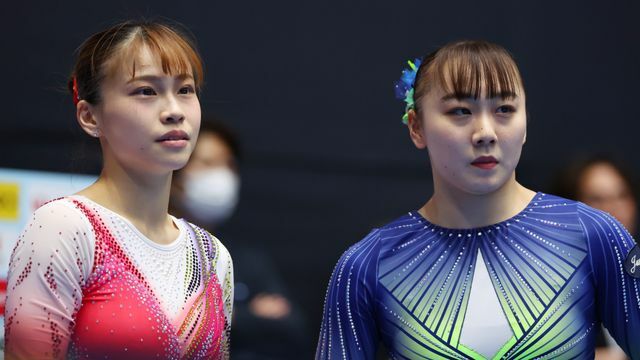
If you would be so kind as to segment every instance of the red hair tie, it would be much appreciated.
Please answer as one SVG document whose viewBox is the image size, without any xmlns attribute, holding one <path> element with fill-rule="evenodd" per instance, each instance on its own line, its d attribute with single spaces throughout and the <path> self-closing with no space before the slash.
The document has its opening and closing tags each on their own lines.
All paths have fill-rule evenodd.
<svg viewBox="0 0 640 360">
<path fill-rule="evenodd" d="M 78 92 L 77 80 L 78 79 L 74 76 L 72 80 L 72 85 L 73 97 L 74 105 L 77 105 L 80 100 Z"/>
</svg>

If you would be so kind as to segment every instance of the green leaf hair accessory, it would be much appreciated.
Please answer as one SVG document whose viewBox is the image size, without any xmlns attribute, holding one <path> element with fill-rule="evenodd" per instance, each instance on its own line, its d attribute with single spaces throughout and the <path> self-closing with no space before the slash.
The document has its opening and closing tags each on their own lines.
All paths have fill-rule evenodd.
<svg viewBox="0 0 640 360">
<path fill-rule="evenodd" d="M 406 103 L 405 112 L 402 118 L 402 122 L 406 125 L 408 122 L 408 111 L 414 108 L 414 101 L 413 97 L 414 93 L 414 84 L 417 73 L 421 63 L 421 59 L 417 58 L 412 62 L 411 60 L 407 61 L 409 68 L 403 70 L 400 80 L 397 81 L 395 85 L 395 92 L 396 98 L 402 100 Z"/>
</svg>

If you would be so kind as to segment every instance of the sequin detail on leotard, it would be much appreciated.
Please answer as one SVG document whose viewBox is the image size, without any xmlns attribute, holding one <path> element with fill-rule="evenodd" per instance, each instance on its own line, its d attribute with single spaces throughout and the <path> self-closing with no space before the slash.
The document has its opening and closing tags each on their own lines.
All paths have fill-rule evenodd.
<svg viewBox="0 0 640 360">
<path fill-rule="evenodd" d="M 63 311 L 60 318 L 56 320 L 57 305 L 41 307 L 42 312 L 53 318 L 41 326 L 52 326 L 50 343 L 44 342 L 43 349 L 38 349 L 42 342 L 30 348 L 23 341 L 33 341 L 25 333 L 31 324 L 35 325 L 41 316 L 32 301 L 28 301 L 28 310 L 23 307 L 22 284 L 29 275 L 17 277 L 9 294 L 10 299 L 19 296 L 19 303 L 7 301 L 11 319 L 6 324 L 7 350 L 12 353 L 32 356 L 41 355 L 58 358 L 103 358 L 217 359 L 229 357 L 229 340 L 232 288 L 225 286 L 232 276 L 230 259 L 219 241 L 203 230 L 181 223 L 186 231 L 186 245 L 183 263 L 190 268 L 184 271 L 184 295 L 180 295 L 182 305 L 175 316 L 166 310 L 147 278 L 139 269 L 140 263 L 131 256 L 135 251 L 127 250 L 122 246 L 133 244 L 113 235 L 115 230 L 119 236 L 127 232 L 127 226 L 113 226 L 119 223 L 109 212 L 82 197 L 56 200 L 70 203 L 83 214 L 92 234 L 76 233 L 77 237 L 94 237 L 95 248 L 92 259 L 81 245 L 87 241 L 66 241 L 52 253 L 75 254 L 78 269 L 61 268 L 52 254 L 52 264 L 45 267 L 42 281 L 47 284 L 49 294 L 56 298 L 57 278 L 68 284 L 66 276 L 73 276 L 78 287 L 63 294 L 58 300 L 75 299 L 74 304 L 65 305 L 65 309 L 71 308 L 68 315 Z M 23 263 L 20 258 L 34 248 L 22 243 L 12 262 Z M 12 328 L 18 328 L 18 337 L 13 337 Z M 219 275 L 224 276 L 225 284 L 220 284 Z M 66 329 L 54 329 L 67 323 Z M 92 264 L 87 274 L 87 261 Z"/>
<path fill-rule="evenodd" d="M 383 342 L 392 359 L 594 359 L 595 327 L 602 321 L 619 344 L 634 359 L 640 359 L 640 281 L 625 273 L 623 264 L 634 243 L 627 231 L 610 215 L 573 201 L 538 193 L 524 211 L 501 223 L 481 228 L 462 230 L 442 228 L 429 222 L 416 212 L 412 212 L 371 233 L 344 253 L 335 269 L 328 287 L 323 320 L 316 355 L 316 359 L 374 359 L 378 343 Z M 471 295 L 478 266 L 485 268 L 489 278 L 483 287 L 474 289 L 479 298 L 497 299 L 499 305 L 493 308 L 469 305 L 475 300 Z M 473 323 L 482 309 L 507 320 L 493 324 Z M 467 317 L 470 308 L 474 313 Z"/>
</svg>

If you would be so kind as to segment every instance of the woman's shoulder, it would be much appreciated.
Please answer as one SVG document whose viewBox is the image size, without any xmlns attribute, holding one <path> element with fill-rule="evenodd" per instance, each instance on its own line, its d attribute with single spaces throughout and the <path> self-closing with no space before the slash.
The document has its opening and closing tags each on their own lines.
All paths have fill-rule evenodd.
<svg viewBox="0 0 640 360">
<path fill-rule="evenodd" d="M 425 233 L 434 231 L 434 226 L 425 219 L 416 211 L 409 211 L 409 212 L 387 223 L 383 226 L 377 229 L 380 246 L 382 252 L 400 247 L 407 243 L 411 242 L 415 239 L 423 236 Z"/>
<path fill-rule="evenodd" d="M 375 227 L 368 232 L 362 239 L 348 247 L 341 257 L 341 262 L 349 260 L 358 262 L 367 261 L 371 259 L 376 259 L 384 249 L 397 246 L 398 244 L 409 240 L 424 229 L 415 212 L 409 212 L 379 227 Z"/>
<path fill-rule="evenodd" d="M 218 238 L 208 231 L 183 219 L 178 219 L 189 229 L 194 233 L 198 244 L 202 246 L 202 250 L 207 258 L 212 269 L 217 275 L 218 280 L 226 293 L 232 293 L 233 285 L 233 261 L 230 252 Z M 231 308 L 232 296 L 226 299 L 226 308 Z"/>
<path fill-rule="evenodd" d="M 632 244 L 631 237 L 626 228 L 615 218 L 605 211 L 592 207 L 581 202 L 552 195 L 545 195 L 546 202 L 539 204 L 540 208 L 545 210 L 540 212 L 550 214 L 555 218 L 555 221 L 564 224 L 569 224 L 574 223 L 581 233 L 583 237 L 590 245 L 607 243 L 609 244 L 618 243 L 627 247 Z"/>
<path fill-rule="evenodd" d="M 538 192 L 531 200 L 525 209 L 511 220 L 516 219 L 525 223 L 534 224 L 541 226 L 552 226 L 561 224 L 570 228 L 577 226 L 579 223 L 579 205 L 585 205 L 577 201 L 561 197 L 556 195 Z"/>
<path fill-rule="evenodd" d="M 77 264 L 79 258 L 82 265 L 82 270 L 86 279 L 92 268 L 95 243 L 95 235 L 91 224 L 87 217 L 76 205 L 73 198 L 60 198 L 48 202 L 36 209 L 26 225 L 22 234 L 18 237 L 12 257 L 16 262 L 21 258 L 20 254 L 27 254 L 27 258 L 39 259 L 40 262 L 61 261 L 68 269 L 75 268 L 71 264 Z"/>
<path fill-rule="evenodd" d="M 539 193 L 533 201 L 536 210 L 540 213 L 545 213 L 562 215 L 574 217 L 582 226 L 598 224 L 603 225 L 619 225 L 619 222 L 610 214 L 602 210 L 594 208 L 579 201 L 573 200 L 550 194 Z"/>
<path fill-rule="evenodd" d="M 231 254 L 221 240 L 216 236 L 207 230 L 184 219 L 178 219 L 178 221 L 181 221 L 186 227 L 191 229 L 199 240 L 201 241 L 206 248 L 211 249 L 211 253 L 212 261 L 216 263 L 231 263 Z"/>
<path fill-rule="evenodd" d="M 424 229 L 426 220 L 416 211 L 409 211 L 409 212 L 392 220 L 379 228 L 380 234 L 383 239 L 385 239 L 398 236 L 398 234 L 403 234 L 415 232 L 419 232 Z"/>
<path fill-rule="evenodd" d="M 52 212 L 50 211 L 55 211 L 59 209 L 75 209 L 77 208 L 74 203 L 77 199 L 75 195 L 70 196 L 62 197 L 52 199 L 42 203 L 41 205 L 36 208 L 34 212 L 39 213 L 43 213 L 47 211 Z"/>
<path fill-rule="evenodd" d="M 537 192 L 530 202 L 527 208 L 534 208 L 538 211 L 542 211 L 546 210 L 552 212 L 560 212 L 575 211 L 576 206 L 581 203 L 580 202 L 552 194 L 541 192 Z"/>
<path fill-rule="evenodd" d="M 71 228 L 75 228 L 79 227 L 86 228 L 90 228 L 91 226 L 88 220 L 77 204 L 79 200 L 74 197 L 61 197 L 47 202 L 38 207 L 33 213 L 30 223 L 40 223 L 40 228 L 42 227 L 42 223 L 55 224 L 59 227 L 64 226 Z"/>
<path fill-rule="evenodd" d="M 613 233 L 619 237 L 626 237 L 630 238 L 631 236 L 628 231 L 617 219 L 607 212 L 599 209 L 594 208 L 578 201 L 577 206 L 577 213 L 582 227 L 588 238 L 594 238 L 594 233 L 602 233 L 607 235 L 605 236 L 612 236 Z"/>
</svg>

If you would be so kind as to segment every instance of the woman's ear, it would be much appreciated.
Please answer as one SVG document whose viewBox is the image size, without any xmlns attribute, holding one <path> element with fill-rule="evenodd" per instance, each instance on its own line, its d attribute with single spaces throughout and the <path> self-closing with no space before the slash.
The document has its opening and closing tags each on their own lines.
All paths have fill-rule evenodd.
<svg viewBox="0 0 640 360">
<path fill-rule="evenodd" d="M 424 138 L 422 121 L 414 109 L 410 109 L 407 114 L 408 114 L 408 121 L 407 125 L 409 132 L 411 138 L 415 146 L 419 149 L 423 149 L 427 147 L 426 140 Z"/>
<path fill-rule="evenodd" d="M 93 137 L 100 137 L 100 129 L 95 112 L 96 108 L 85 100 L 80 100 L 76 106 L 76 112 L 77 120 L 81 128 L 88 134 Z"/>
</svg>

